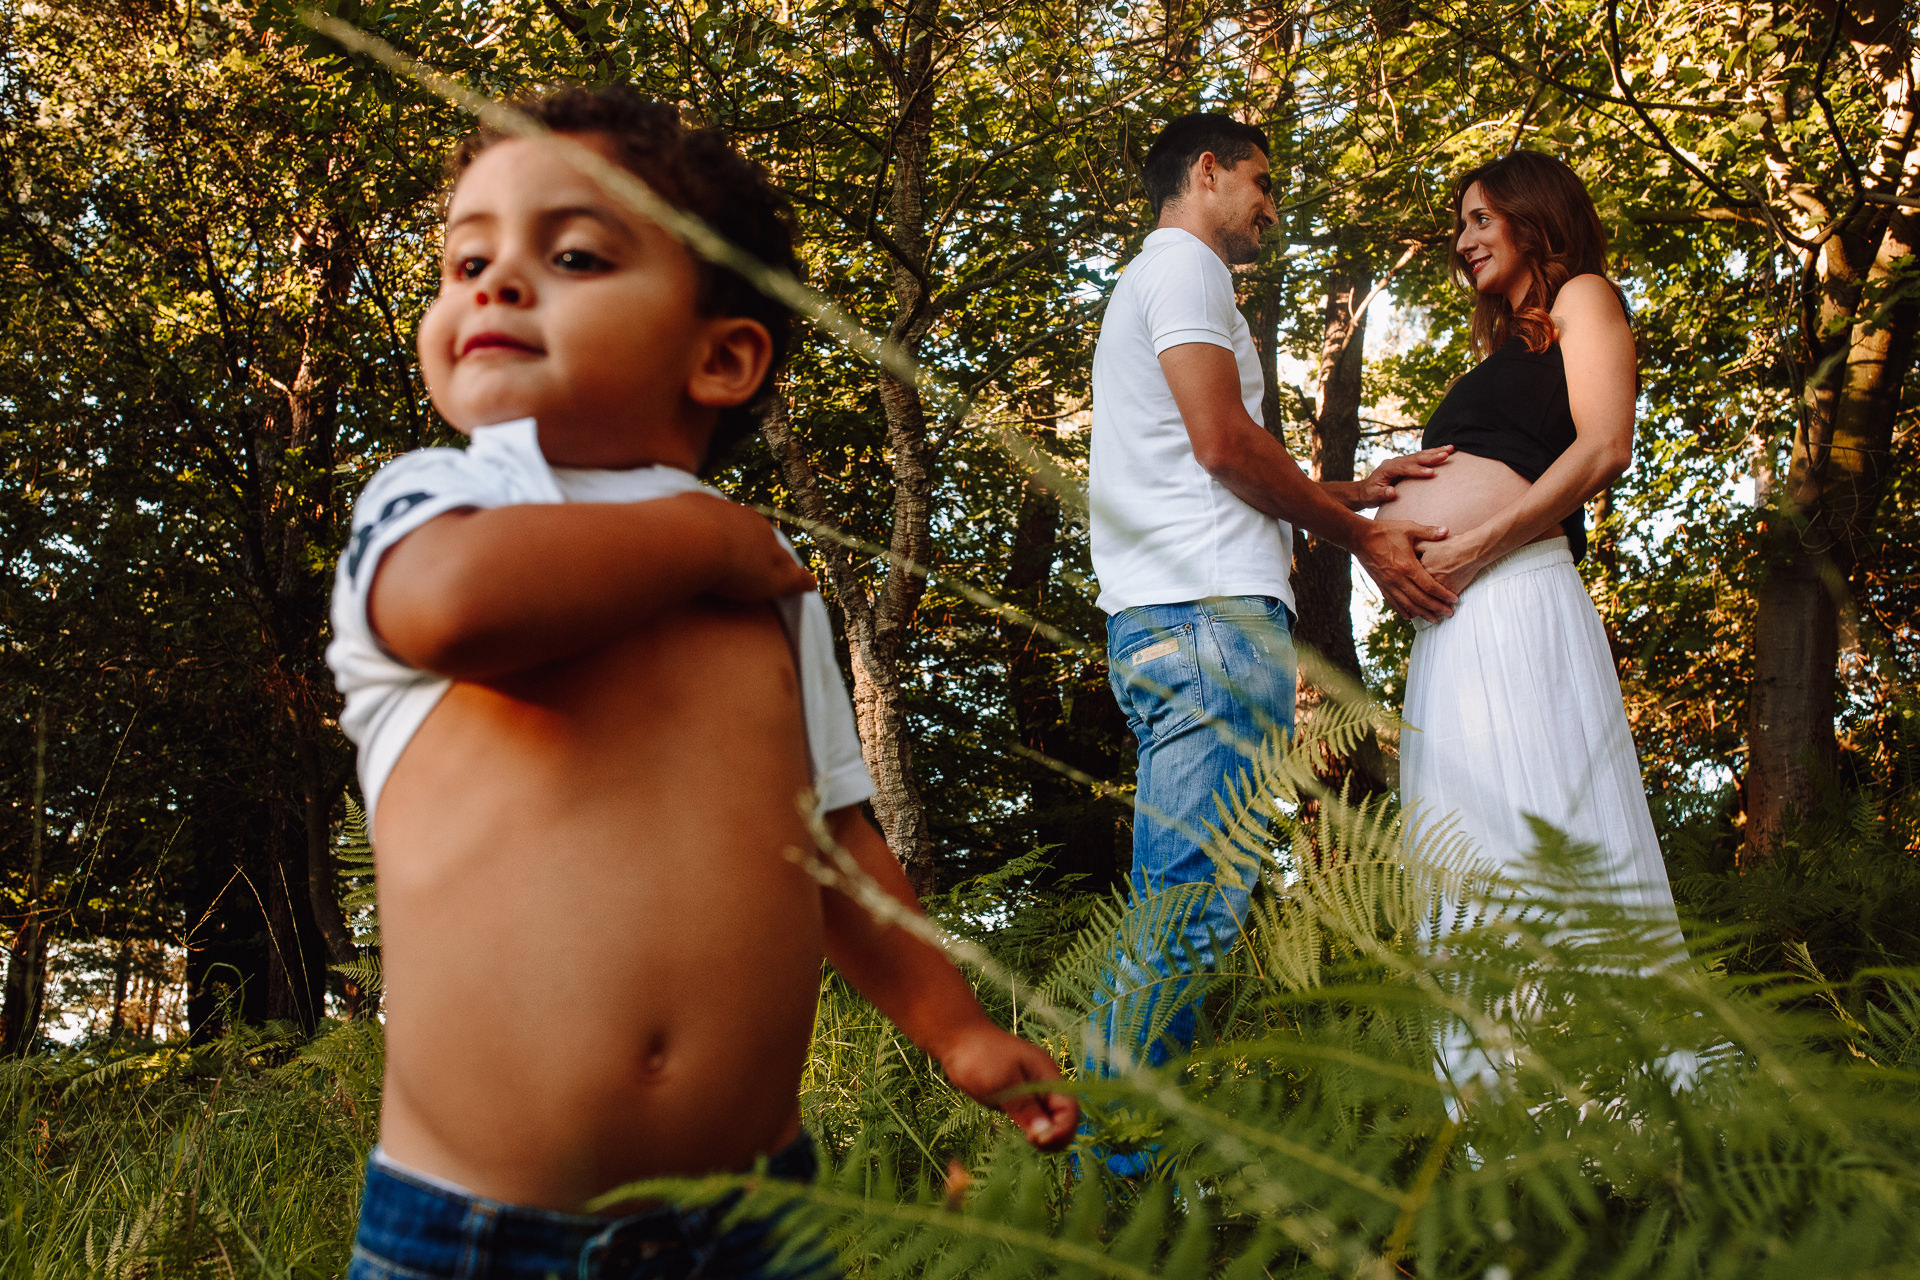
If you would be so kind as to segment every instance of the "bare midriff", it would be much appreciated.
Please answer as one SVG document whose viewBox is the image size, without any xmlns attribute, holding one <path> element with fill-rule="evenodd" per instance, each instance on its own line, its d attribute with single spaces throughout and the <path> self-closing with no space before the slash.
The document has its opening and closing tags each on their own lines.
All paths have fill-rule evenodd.
<svg viewBox="0 0 1920 1280">
<path fill-rule="evenodd" d="M 811 843 L 796 799 L 808 783 L 806 740 L 788 637 L 770 606 L 737 607 L 701 601 L 595 652 L 488 685 L 456 682 L 408 746 L 382 792 L 375 829 L 389 1053 L 381 1141 L 394 1161 L 504 1201 L 566 1211 L 636 1178 L 745 1169 L 798 1135 L 797 1092 L 811 1031 L 822 953 L 820 888 L 785 852 Z"/>
<path fill-rule="evenodd" d="M 1396 484 L 1396 500 L 1376 509 L 1375 518 L 1411 521 L 1446 527 L 1452 535 L 1466 532 L 1520 501 L 1531 484 L 1503 462 L 1457 451 L 1428 478 L 1405 478 Z M 1540 535 L 1536 540 L 1560 536 L 1557 526 Z"/>
</svg>

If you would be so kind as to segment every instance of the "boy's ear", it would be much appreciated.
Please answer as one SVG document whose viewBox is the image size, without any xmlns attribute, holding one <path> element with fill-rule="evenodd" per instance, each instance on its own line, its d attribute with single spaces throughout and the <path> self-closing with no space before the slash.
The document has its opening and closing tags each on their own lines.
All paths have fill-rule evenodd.
<svg viewBox="0 0 1920 1280">
<path fill-rule="evenodd" d="M 695 403 L 714 408 L 727 408 L 746 403 L 759 390 L 772 360 L 773 346 L 769 332 L 761 322 L 747 317 L 725 316 L 705 320 L 707 341 L 690 376 L 687 393 Z"/>
</svg>

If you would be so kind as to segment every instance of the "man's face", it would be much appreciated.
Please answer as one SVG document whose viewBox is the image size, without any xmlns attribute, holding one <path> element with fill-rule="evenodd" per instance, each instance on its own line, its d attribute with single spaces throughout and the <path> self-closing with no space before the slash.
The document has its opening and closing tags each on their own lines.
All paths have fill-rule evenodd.
<svg viewBox="0 0 1920 1280">
<path fill-rule="evenodd" d="M 656 459 L 643 436 L 687 415 L 689 378 L 699 361 L 704 319 L 696 313 L 700 280 L 690 254 L 673 236 L 633 214 L 550 143 L 517 138 L 493 144 L 460 176 L 449 204 L 439 294 L 421 321 L 417 340 L 421 363 L 434 405 L 460 431 L 523 417 L 537 418 L 542 449 L 551 462 L 577 466 L 629 466 Z M 601 136 L 585 135 L 573 139 L 612 159 L 611 143 Z"/>
<path fill-rule="evenodd" d="M 1256 261 L 1259 255 L 1261 236 L 1277 223 L 1277 211 L 1273 202 L 1269 158 L 1256 149 L 1232 168 L 1216 167 L 1213 173 L 1213 214 L 1219 243 L 1229 264 L 1242 265 Z"/>
</svg>

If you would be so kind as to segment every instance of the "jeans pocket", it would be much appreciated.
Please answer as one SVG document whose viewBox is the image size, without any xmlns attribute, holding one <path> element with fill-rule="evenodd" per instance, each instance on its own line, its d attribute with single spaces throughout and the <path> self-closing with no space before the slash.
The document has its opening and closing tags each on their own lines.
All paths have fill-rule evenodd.
<svg viewBox="0 0 1920 1280">
<path fill-rule="evenodd" d="M 1286 606 L 1272 601 L 1271 606 L 1239 614 L 1222 614 L 1211 618 L 1201 651 L 1210 652 L 1215 665 L 1208 672 L 1219 684 L 1214 694 L 1216 715 L 1233 722 L 1237 731 L 1250 743 L 1257 743 L 1275 731 L 1292 731 L 1297 678 L 1297 657 L 1290 632 Z"/>
<path fill-rule="evenodd" d="M 1113 660 L 1113 686 L 1135 734 L 1143 743 L 1161 741 L 1199 722 L 1203 716 L 1205 687 L 1198 659 L 1195 628 L 1190 622 L 1153 630 L 1124 647 Z"/>
</svg>

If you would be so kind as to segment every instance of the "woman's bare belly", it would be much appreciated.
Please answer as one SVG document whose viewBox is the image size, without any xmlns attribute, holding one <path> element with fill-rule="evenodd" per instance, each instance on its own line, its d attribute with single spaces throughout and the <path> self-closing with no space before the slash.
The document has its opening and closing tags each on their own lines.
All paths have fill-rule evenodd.
<svg viewBox="0 0 1920 1280">
<path fill-rule="evenodd" d="M 1429 477 L 1400 480 L 1396 486 L 1397 499 L 1377 509 L 1375 518 L 1411 521 L 1445 527 L 1453 534 L 1465 533 L 1517 502 L 1530 487 L 1530 483 L 1502 462 L 1457 451 Z M 1557 528 L 1541 535 L 1542 539 L 1560 535 Z"/>
<path fill-rule="evenodd" d="M 700 603 L 597 652 L 487 686 L 457 682 L 408 746 L 384 789 L 375 827 L 389 1047 L 381 1142 L 396 1161 L 508 1202 L 571 1210 L 610 1188 L 645 1176 L 745 1169 L 798 1134 L 797 1088 L 810 1037 L 822 950 L 819 887 L 783 853 L 809 840 L 796 799 L 809 780 L 803 725 L 789 641 L 771 608 Z"/>
</svg>

